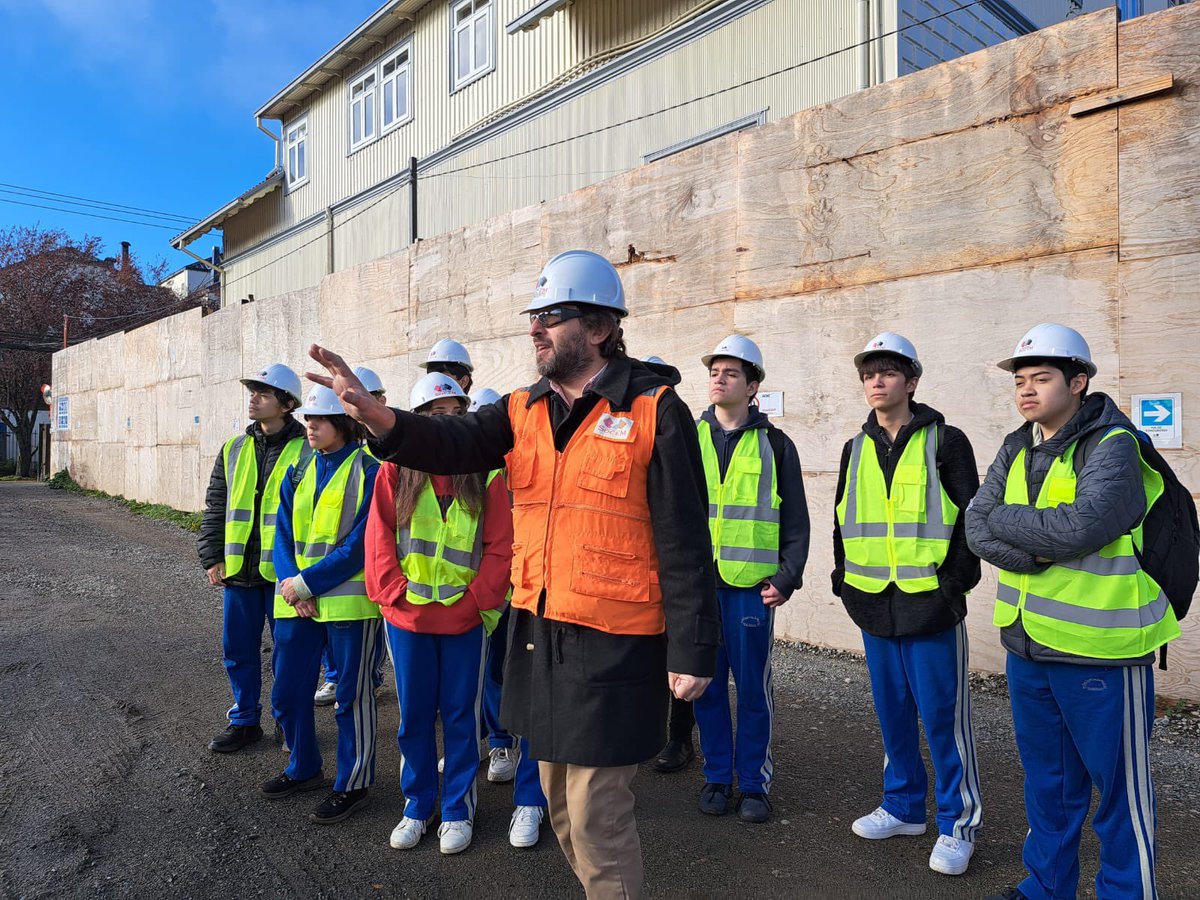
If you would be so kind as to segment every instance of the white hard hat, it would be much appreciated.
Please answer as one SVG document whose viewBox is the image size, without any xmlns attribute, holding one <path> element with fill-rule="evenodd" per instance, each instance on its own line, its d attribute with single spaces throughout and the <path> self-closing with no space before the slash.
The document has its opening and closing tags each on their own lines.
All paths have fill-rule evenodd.
<svg viewBox="0 0 1200 900">
<path fill-rule="evenodd" d="M 1090 376 L 1095 376 L 1098 370 L 1092 360 L 1089 346 L 1080 333 L 1069 327 L 1053 323 L 1041 323 L 1028 330 L 1014 349 L 1012 356 L 997 363 L 998 367 L 1012 373 L 1019 367 L 1022 359 L 1045 358 L 1070 359 L 1082 365 Z"/>
<path fill-rule="evenodd" d="M 343 405 L 334 391 L 327 387 L 317 385 L 311 388 L 304 400 L 304 404 L 294 412 L 298 414 L 305 415 L 333 416 L 346 414 Z"/>
<path fill-rule="evenodd" d="M 764 381 L 766 375 L 761 352 L 755 342 L 745 336 L 734 334 L 722 340 L 711 353 L 701 357 L 703 363 L 706 367 L 710 367 L 713 359 L 720 357 L 729 357 L 741 360 L 748 363 L 756 368 L 758 372 L 758 381 Z"/>
<path fill-rule="evenodd" d="M 670 365 L 660 357 L 655 355 L 643 357 L 642 362 L 650 364 L 661 365 Z"/>
<path fill-rule="evenodd" d="M 426 360 L 419 364 L 419 368 L 428 369 L 430 364 L 443 363 L 456 363 L 464 366 L 469 372 L 473 372 L 473 366 L 468 352 L 462 344 L 452 339 L 441 339 L 430 350 Z"/>
<path fill-rule="evenodd" d="M 915 346 L 907 339 L 900 335 L 893 332 L 883 332 L 874 337 L 854 358 L 855 367 L 860 366 L 867 357 L 876 353 L 888 353 L 900 356 L 912 363 L 919 377 L 923 372 L 923 367 L 918 358 Z"/>
<path fill-rule="evenodd" d="M 379 376 L 374 370 L 364 366 L 358 366 L 353 369 L 353 372 L 365 388 L 369 393 L 384 392 L 385 389 Z"/>
<path fill-rule="evenodd" d="M 451 397 L 459 399 L 465 407 L 470 401 L 459 385 L 454 379 L 443 373 L 429 373 L 421 378 L 414 386 L 410 395 L 410 409 L 415 412 L 427 404 L 444 397 Z"/>
<path fill-rule="evenodd" d="M 490 388 L 482 388 L 475 393 L 470 399 L 469 411 L 473 412 L 484 406 L 490 405 L 502 399 L 502 395 L 498 392 Z"/>
<path fill-rule="evenodd" d="M 267 366 L 254 376 L 240 380 L 242 385 L 247 386 L 252 383 L 261 383 L 286 392 L 293 396 L 297 402 L 303 402 L 301 378 L 289 367 L 280 363 L 275 363 Z"/>
<path fill-rule="evenodd" d="M 573 303 L 607 308 L 622 317 L 627 315 L 623 288 L 619 274 L 610 262 L 598 254 L 584 250 L 570 250 L 557 255 L 550 260 L 540 274 L 530 303 L 522 312 L 527 313 L 549 308 L 561 303 Z"/>
</svg>

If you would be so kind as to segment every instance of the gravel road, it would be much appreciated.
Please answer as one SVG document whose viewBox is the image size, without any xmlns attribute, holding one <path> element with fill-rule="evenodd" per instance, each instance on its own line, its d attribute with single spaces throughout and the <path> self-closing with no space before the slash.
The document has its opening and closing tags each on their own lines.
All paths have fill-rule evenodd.
<svg viewBox="0 0 1200 900">
<path fill-rule="evenodd" d="M 205 749 L 231 701 L 220 658 L 220 599 L 196 563 L 193 536 L 173 526 L 140 518 L 110 503 L 22 483 L 0 483 L 0 681 L 10 705 L 0 745 L 0 887 L 4 897 L 464 897 L 582 897 L 547 825 L 538 848 L 519 852 L 506 844 L 512 787 L 481 783 L 475 843 L 463 856 L 441 858 L 435 837 L 405 854 L 388 848 L 388 834 L 401 815 L 394 693 L 381 699 L 379 771 L 371 807 L 338 826 L 320 828 L 304 818 L 319 794 L 266 803 L 257 796 L 258 783 L 282 770 L 286 758 L 269 739 L 241 754 L 217 755 Z M 635 782 L 649 897 L 961 898 L 981 896 L 1019 881 L 1024 822 L 1020 775 L 1003 678 L 978 678 L 974 694 L 986 824 L 967 876 L 938 876 L 926 867 L 933 836 L 869 843 L 852 836 L 848 825 L 879 802 L 882 755 L 863 662 L 852 655 L 780 643 L 777 648 L 775 817 L 765 827 L 702 816 L 694 808 L 701 781 L 698 766 L 668 777 L 644 770 Z M 1200 718 L 1177 710 L 1159 720 L 1152 747 L 1159 801 L 1160 891 L 1164 898 L 1200 897 L 1200 855 L 1195 850 L 1200 818 Z M 1089 831 L 1083 845 L 1084 896 L 1091 896 L 1098 846 Z M 328 760 L 335 744 L 332 713 L 318 709 L 318 731 Z"/>
</svg>

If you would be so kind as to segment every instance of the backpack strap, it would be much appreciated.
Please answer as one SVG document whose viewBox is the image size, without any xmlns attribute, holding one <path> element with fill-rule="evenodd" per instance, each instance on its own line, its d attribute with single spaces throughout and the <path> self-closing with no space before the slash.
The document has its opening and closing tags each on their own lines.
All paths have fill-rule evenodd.
<svg viewBox="0 0 1200 900">
<path fill-rule="evenodd" d="M 1076 444 L 1072 463 L 1077 477 L 1085 466 L 1087 459 L 1096 446 L 1113 433 L 1127 430 L 1137 438 L 1137 433 L 1131 429 L 1123 426 L 1114 426 L 1108 429 L 1095 429 Z"/>
<path fill-rule="evenodd" d="M 290 478 L 293 489 L 297 488 L 301 482 L 316 453 L 310 444 L 306 440 L 301 450 L 299 458 L 292 471 Z"/>
</svg>

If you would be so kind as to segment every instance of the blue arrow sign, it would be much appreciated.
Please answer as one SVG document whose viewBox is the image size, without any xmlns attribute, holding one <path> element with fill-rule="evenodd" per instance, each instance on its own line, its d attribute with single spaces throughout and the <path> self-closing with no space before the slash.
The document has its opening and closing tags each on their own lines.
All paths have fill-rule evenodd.
<svg viewBox="0 0 1200 900">
<path fill-rule="evenodd" d="M 1173 427 L 1175 412 L 1173 398 L 1148 398 L 1140 400 L 1141 408 L 1141 418 L 1143 426 Z"/>
</svg>

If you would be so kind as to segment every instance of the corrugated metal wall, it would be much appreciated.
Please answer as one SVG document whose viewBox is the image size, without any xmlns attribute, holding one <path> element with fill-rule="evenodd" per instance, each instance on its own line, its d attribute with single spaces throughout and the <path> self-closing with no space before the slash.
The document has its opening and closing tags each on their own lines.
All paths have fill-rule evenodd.
<svg viewBox="0 0 1200 900">
<path fill-rule="evenodd" d="M 675 110 L 549 149 L 463 172 L 454 171 L 620 122 L 853 45 L 855 38 L 854 4 L 812 0 L 774 0 L 714 31 L 507 132 L 423 174 L 419 182 L 419 234 L 427 237 L 501 212 L 556 197 L 640 164 L 644 155 L 766 108 L 769 121 L 855 90 L 855 56 L 853 50 Z M 579 0 L 529 32 L 506 35 L 502 26 L 528 8 L 529 0 L 499 0 L 496 71 L 451 95 L 449 64 L 449 4 L 435 1 L 423 9 L 413 38 L 414 120 L 353 153 L 348 153 L 346 86 L 361 71 L 331 81 L 308 112 L 310 182 L 292 191 L 275 192 L 226 222 L 227 303 L 253 292 L 258 297 L 314 285 L 325 269 L 308 262 L 284 261 L 279 249 L 304 242 L 326 227 L 322 222 L 261 252 L 237 255 L 340 202 L 407 169 L 409 156 L 426 157 L 504 106 L 524 97 L 598 53 L 657 32 L 683 17 L 716 5 L 709 0 L 667 0 L 655 4 L 626 0 Z M 409 241 L 406 189 L 401 199 L 391 200 L 341 226 L 360 206 L 352 206 L 335 218 L 335 264 L 338 269 L 399 249 Z M 387 37 L 381 55 L 411 36 L 406 25 Z"/>
</svg>

